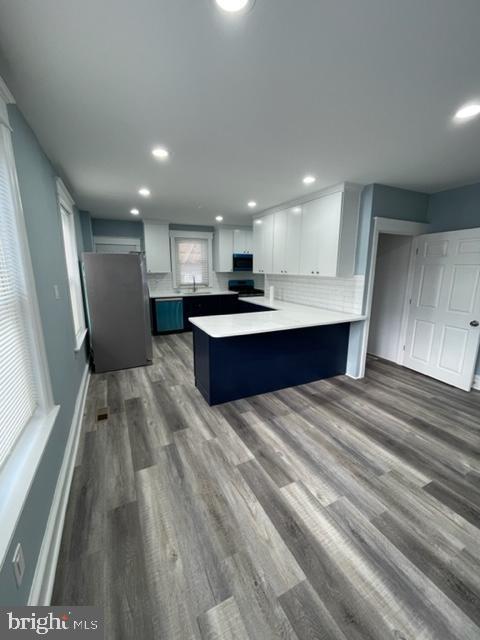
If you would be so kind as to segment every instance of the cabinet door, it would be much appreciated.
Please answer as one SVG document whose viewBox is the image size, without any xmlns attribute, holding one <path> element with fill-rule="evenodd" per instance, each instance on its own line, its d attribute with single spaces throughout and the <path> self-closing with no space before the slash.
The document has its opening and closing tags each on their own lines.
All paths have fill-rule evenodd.
<svg viewBox="0 0 480 640">
<path fill-rule="evenodd" d="M 286 218 L 285 250 L 284 257 L 284 273 L 293 274 L 298 274 L 300 269 L 300 248 L 302 224 L 302 207 L 293 207 L 287 211 Z"/>
<path fill-rule="evenodd" d="M 252 254 L 253 252 L 253 233 L 252 229 L 248 229 L 244 231 L 244 239 L 245 253 Z"/>
<path fill-rule="evenodd" d="M 263 239 L 263 220 L 259 219 L 259 222 L 254 223 L 253 234 L 253 271 L 256 273 L 262 273 L 264 268 L 263 255 L 262 251 Z"/>
<path fill-rule="evenodd" d="M 233 252 L 236 254 L 240 254 L 245 252 L 245 234 L 244 230 L 240 229 L 235 229 L 233 232 Z"/>
<path fill-rule="evenodd" d="M 167 273 L 171 272 L 170 248 L 169 229 L 168 225 L 159 223 L 145 221 L 144 226 L 144 237 L 145 245 L 146 267 L 148 273 Z"/>
<path fill-rule="evenodd" d="M 287 210 L 275 212 L 274 215 L 273 246 L 273 257 L 272 272 L 276 274 L 282 274 L 286 272 L 286 256 L 287 234 L 287 221 L 288 215 Z"/>
<path fill-rule="evenodd" d="M 274 221 L 274 214 L 266 215 L 262 220 L 263 224 L 259 226 L 263 226 L 262 235 L 262 256 L 263 269 L 262 273 L 272 273 L 273 267 L 273 243 Z"/>
<path fill-rule="evenodd" d="M 226 229 L 216 229 L 214 240 L 214 267 L 216 272 L 233 272 L 234 237 L 232 230 Z"/>
<path fill-rule="evenodd" d="M 303 205 L 303 210 L 301 234 L 300 253 L 300 273 L 307 275 L 315 275 L 318 268 L 318 257 L 319 237 L 321 230 L 319 205 L 318 200 L 314 200 Z"/>
<path fill-rule="evenodd" d="M 317 263 L 316 272 L 322 276 L 336 276 L 340 238 L 340 229 L 343 193 L 338 192 L 320 198 L 318 202 L 318 213 L 320 220 L 320 232 L 318 237 L 317 254 Z"/>
</svg>

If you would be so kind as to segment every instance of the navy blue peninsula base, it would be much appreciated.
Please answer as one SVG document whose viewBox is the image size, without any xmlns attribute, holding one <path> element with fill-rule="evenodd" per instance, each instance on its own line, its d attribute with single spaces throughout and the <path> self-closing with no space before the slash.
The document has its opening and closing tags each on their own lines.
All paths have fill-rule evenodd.
<svg viewBox="0 0 480 640">
<path fill-rule="evenodd" d="M 346 367 L 350 323 L 335 324 L 219 338 L 212 337 L 197 327 L 193 326 L 194 348 L 194 371 L 196 385 L 210 406 L 339 375 L 345 373 Z"/>
</svg>

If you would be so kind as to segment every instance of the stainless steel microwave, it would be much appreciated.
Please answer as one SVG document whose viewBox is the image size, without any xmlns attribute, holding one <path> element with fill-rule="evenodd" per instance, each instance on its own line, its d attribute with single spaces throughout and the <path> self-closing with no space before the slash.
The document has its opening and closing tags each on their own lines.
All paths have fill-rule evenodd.
<svg viewBox="0 0 480 640">
<path fill-rule="evenodd" d="M 243 254 L 233 254 L 233 272 L 253 272 L 253 254 L 247 254 L 241 253 Z"/>
</svg>

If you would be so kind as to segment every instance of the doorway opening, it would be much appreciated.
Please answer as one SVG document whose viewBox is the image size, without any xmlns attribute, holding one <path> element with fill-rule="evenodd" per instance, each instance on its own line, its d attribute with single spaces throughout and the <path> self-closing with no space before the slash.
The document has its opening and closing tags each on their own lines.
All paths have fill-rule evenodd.
<svg viewBox="0 0 480 640">
<path fill-rule="evenodd" d="M 376 260 L 369 334 L 367 350 L 369 354 L 400 364 L 405 342 L 407 294 L 413 241 L 412 236 L 387 234 L 379 233 Z"/>
</svg>

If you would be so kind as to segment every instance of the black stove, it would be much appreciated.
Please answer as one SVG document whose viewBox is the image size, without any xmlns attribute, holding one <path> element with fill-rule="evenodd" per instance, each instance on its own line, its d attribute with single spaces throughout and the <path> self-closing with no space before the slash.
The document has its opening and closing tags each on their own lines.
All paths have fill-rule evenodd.
<svg viewBox="0 0 480 640">
<path fill-rule="evenodd" d="M 238 292 L 240 296 L 245 297 L 259 297 L 264 296 L 264 290 L 256 289 L 254 285 L 254 280 L 230 280 L 228 284 L 229 291 L 233 291 Z"/>
</svg>

